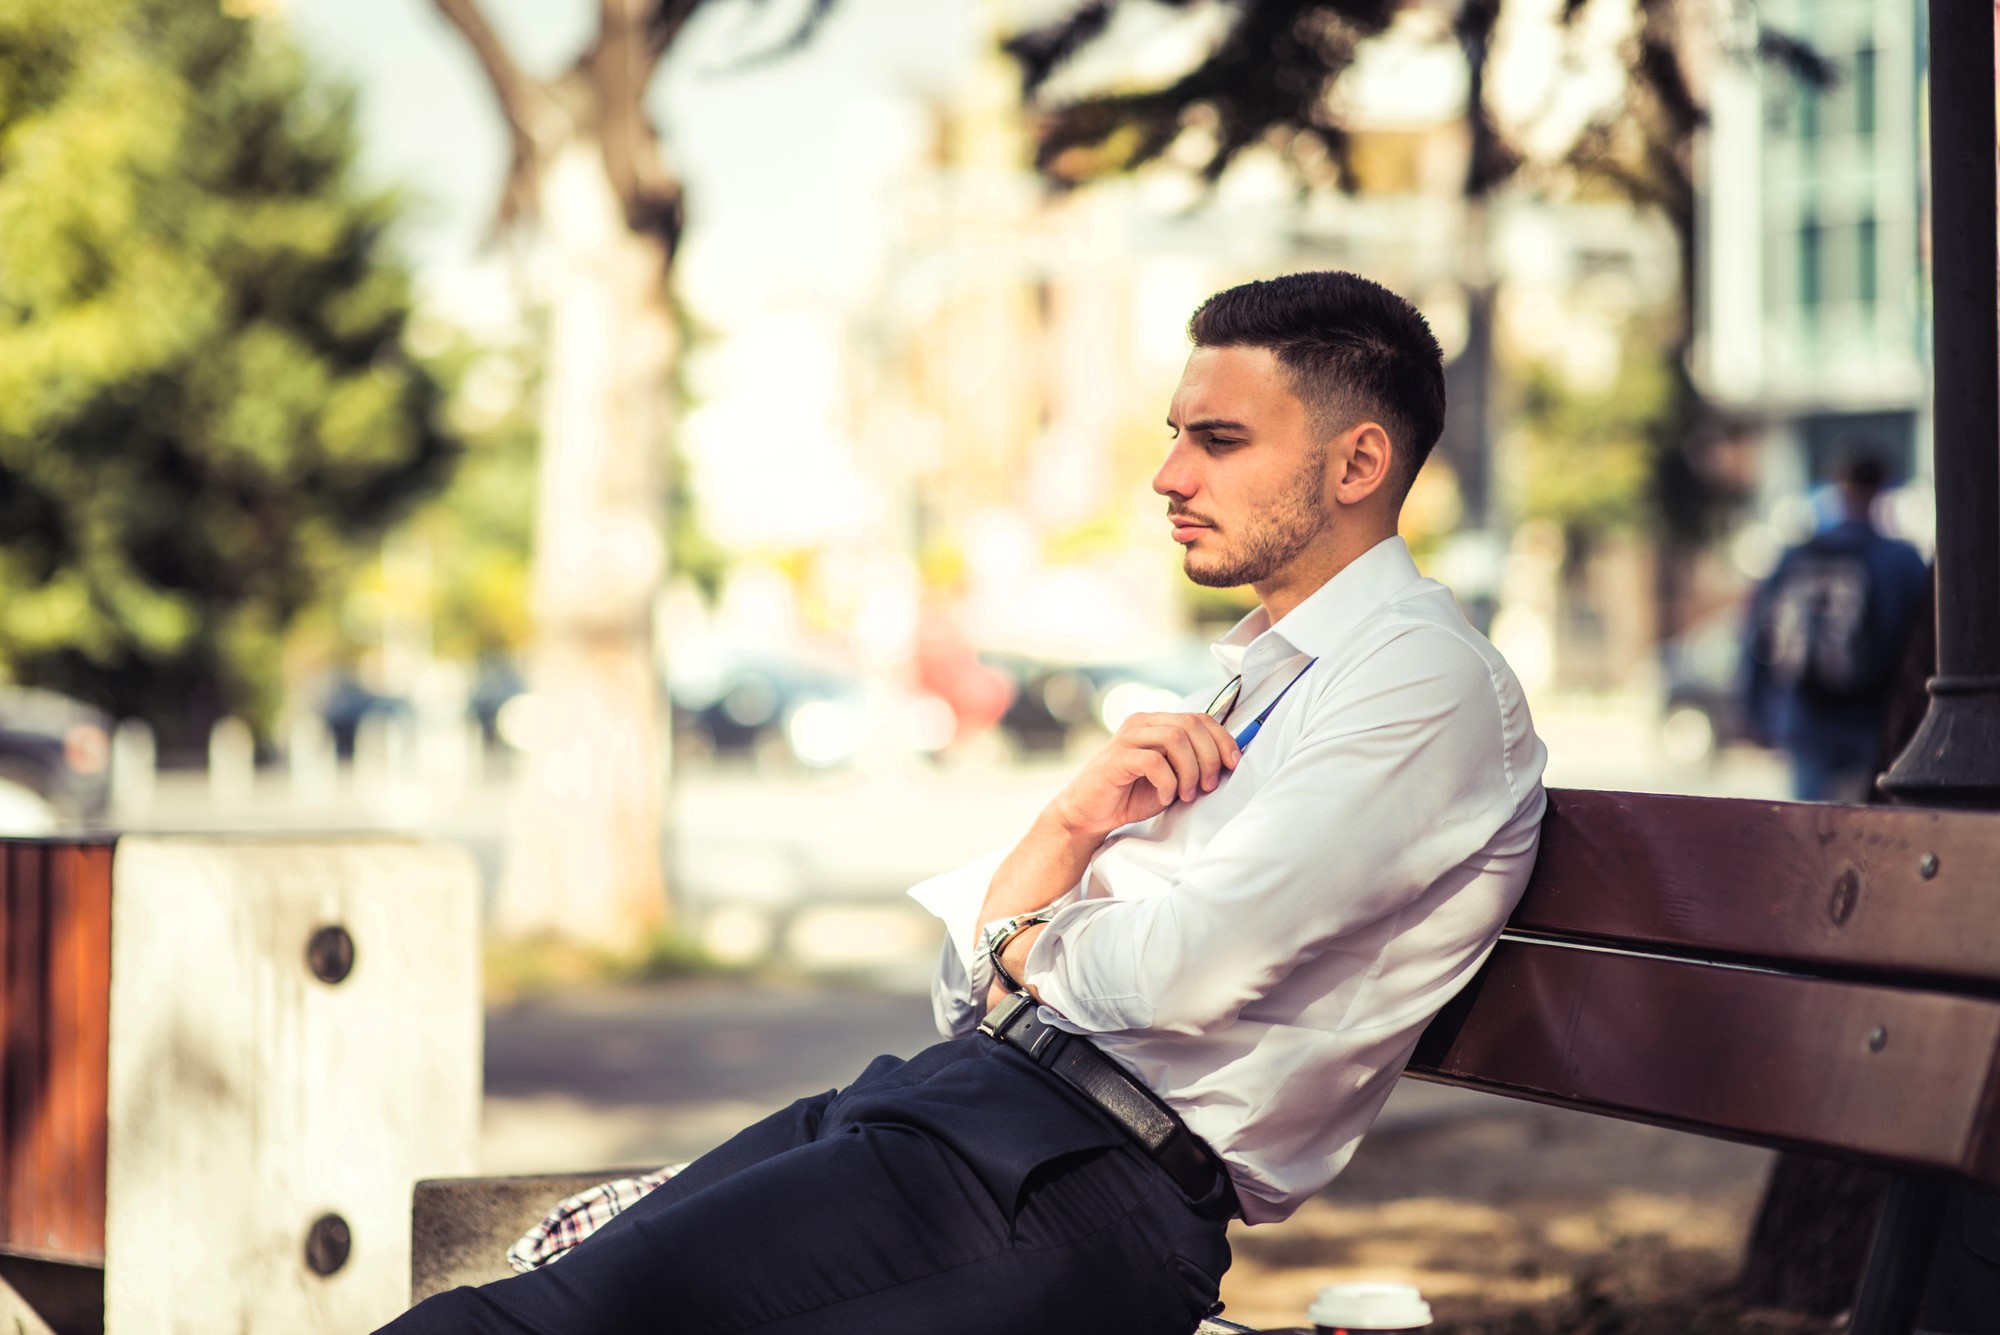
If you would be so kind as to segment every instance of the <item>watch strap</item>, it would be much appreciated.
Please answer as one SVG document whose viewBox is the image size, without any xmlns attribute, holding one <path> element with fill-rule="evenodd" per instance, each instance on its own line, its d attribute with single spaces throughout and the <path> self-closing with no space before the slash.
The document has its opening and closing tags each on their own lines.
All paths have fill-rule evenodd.
<svg viewBox="0 0 2000 1335">
<path fill-rule="evenodd" d="M 1024 984 L 1009 972 L 1001 958 L 1003 952 L 1022 931 L 1031 926 L 1045 924 L 1052 919 L 1057 909 L 1052 906 L 1040 910 L 1003 919 L 989 926 L 987 930 L 987 952 L 996 976 L 1006 990 L 1012 993 L 1024 992 Z"/>
</svg>

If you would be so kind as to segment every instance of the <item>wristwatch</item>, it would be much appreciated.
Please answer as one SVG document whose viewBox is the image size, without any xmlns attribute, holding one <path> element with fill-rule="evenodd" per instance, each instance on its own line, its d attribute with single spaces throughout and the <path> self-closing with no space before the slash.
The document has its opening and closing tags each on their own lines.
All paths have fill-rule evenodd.
<svg viewBox="0 0 2000 1335">
<path fill-rule="evenodd" d="M 986 925 L 983 929 L 987 952 L 997 977 L 1007 991 L 1017 993 L 1023 991 L 1023 985 L 1008 972 L 1001 960 L 1002 953 L 1016 936 L 1027 927 L 1048 923 L 1056 914 L 1057 906 L 1050 906 L 1033 912 L 1000 919 Z"/>
</svg>

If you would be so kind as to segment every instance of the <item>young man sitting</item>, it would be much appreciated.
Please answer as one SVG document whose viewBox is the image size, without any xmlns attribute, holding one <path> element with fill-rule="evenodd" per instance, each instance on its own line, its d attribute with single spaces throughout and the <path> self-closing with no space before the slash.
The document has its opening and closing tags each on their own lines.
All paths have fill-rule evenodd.
<svg viewBox="0 0 2000 1335">
<path fill-rule="evenodd" d="M 1207 586 L 1252 586 L 1261 604 L 1214 646 L 1233 679 L 1211 703 L 1130 718 L 1008 851 L 913 889 L 949 930 L 933 998 L 945 1041 L 908 1060 L 878 1058 L 848 1088 L 804 1100 L 750 1127 L 626 1211 L 555 1266 L 430 1299 L 384 1329 L 397 1335 L 437 1332 L 1058 1335 L 1186 1335 L 1213 1306 L 1229 1257 L 1226 1223 L 1282 1220 L 1344 1167 L 1430 1019 L 1487 957 L 1536 856 L 1544 756 L 1514 675 L 1441 586 L 1420 576 L 1396 528 L 1400 506 L 1445 420 L 1442 356 L 1419 312 L 1387 289 L 1348 273 L 1304 273 L 1218 293 L 1192 317 L 1193 349 L 1167 415 L 1173 441 L 1154 480 L 1190 579 Z"/>
</svg>

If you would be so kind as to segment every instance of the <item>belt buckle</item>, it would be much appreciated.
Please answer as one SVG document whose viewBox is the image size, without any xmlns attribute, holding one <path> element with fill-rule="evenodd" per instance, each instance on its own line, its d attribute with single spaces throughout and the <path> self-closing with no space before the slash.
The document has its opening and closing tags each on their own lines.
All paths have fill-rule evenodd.
<svg viewBox="0 0 2000 1335">
<path fill-rule="evenodd" d="M 983 1018 L 978 1026 L 978 1031 L 996 1040 L 1003 1039 L 1008 1030 L 1034 1003 L 1033 997 L 1025 992 L 1017 992 L 1010 995 Z"/>
</svg>

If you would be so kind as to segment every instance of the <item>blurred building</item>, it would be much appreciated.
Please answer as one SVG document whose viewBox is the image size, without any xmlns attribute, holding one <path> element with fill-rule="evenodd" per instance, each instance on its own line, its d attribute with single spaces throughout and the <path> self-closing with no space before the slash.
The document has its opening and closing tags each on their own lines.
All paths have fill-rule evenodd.
<svg viewBox="0 0 2000 1335">
<path fill-rule="evenodd" d="M 932 583 L 952 586 L 980 647 L 1054 657 L 1145 653 L 1195 614 L 1219 619 L 1232 613 L 1215 594 L 1190 594 L 1148 482 L 1168 444 L 1163 414 L 1185 357 L 1187 316 L 1212 291 L 1253 278 L 1307 268 L 1353 268 L 1407 294 L 1426 312 L 1451 362 L 1454 419 L 1405 516 L 1422 564 L 1461 593 L 1502 592 L 1512 478 L 1505 394 L 1495 394 L 1483 416 L 1460 406 L 1472 317 L 1469 272 L 1501 289 L 1490 345 L 1504 356 L 1551 362 L 1580 381 L 1608 382 L 1618 366 L 1620 328 L 1674 300 L 1674 239 L 1664 225 L 1626 204 L 1601 198 L 1554 201 L 1525 190 L 1495 200 L 1479 234 L 1470 233 L 1461 190 L 1467 152 L 1461 95 L 1449 90 L 1455 47 L 1419 85 L 1445 89 L 1425 105 L 1357 105 L 1350 110 L 1357 192 L 1300 192 L 1281 163 L 1252 152 L 1208 194 L 1172 163 L 1051 199 L 1031 173 L 1015 70 L 997 55 L 937 106 L 931 157 L 911 175 L 896 268 L 856 343 L 874 360 L 855 433 L 886 466 L 904 470 L 914 533 Z M 1620 681 L 1651 647 L 1647 553 L 1637 540 L 1603 543 L 1588 574 L 1523 596 L 1537 624 L 1515 651 L 1586 664 L 1592 685 Z M 1456 480 L 1468 457 L 1491 451 L 1500 531 L 1482 548 L 1451 542 L 1465 515 Z M 1590 604 L 1566 617 L 1563 602 Z"/>
<path fill-rule="evenodd" d="M 1877 450 L 1904 479 L 1929 476 L 1928 321 L 1923 176 L 1927 66 L 1924 7 L 1915 0 L 1768 0 L 1763 17 L 1831 62 L 1836 81 L 1818 89 L 1768 60 L 1724 61 L 1715 72 L 1704 210 L 1707 233 L 1701 367 L 1707 389 L 1763 438 L 1758 488 L 1765 512 L 1829 479 L 1842 453 L 1862 446 Z"/>
</svg>

